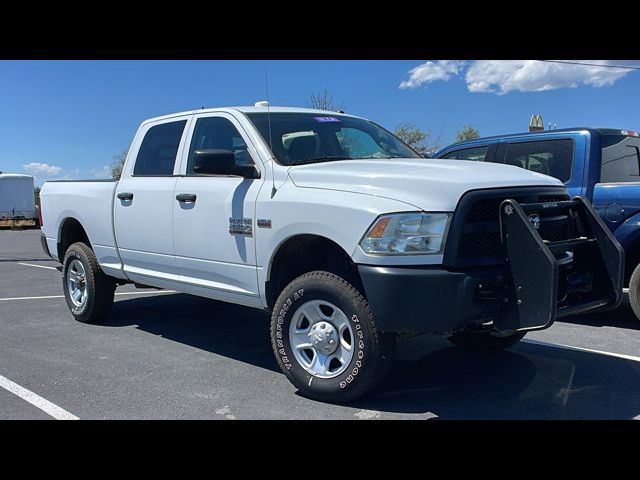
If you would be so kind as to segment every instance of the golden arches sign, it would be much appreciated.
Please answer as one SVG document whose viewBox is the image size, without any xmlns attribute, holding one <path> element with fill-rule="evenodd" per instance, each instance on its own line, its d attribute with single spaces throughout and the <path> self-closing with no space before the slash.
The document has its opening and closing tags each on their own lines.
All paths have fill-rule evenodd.
<svg viewBox="0 0 640 480">
<path fill-rule="evenodd" d="M 543 130 L 544 130 L 544 125 L 543 120 L 541 115 L 535 115 L 535 114 L 531 116 L 529 128 L 530 131 Z"/>
</svg>

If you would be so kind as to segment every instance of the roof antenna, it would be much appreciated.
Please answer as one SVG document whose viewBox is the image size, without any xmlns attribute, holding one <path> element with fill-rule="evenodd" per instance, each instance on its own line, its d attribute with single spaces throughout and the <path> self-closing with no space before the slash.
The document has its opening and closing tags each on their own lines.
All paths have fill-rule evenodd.
<svg viewBox="0 0 640 480">
<path fill-rule="evenodd" d="M 267 105 L 268 128 L 269 132 L 269 146 L 271 154 L 271 158 L 272 182 L 271 198 L 273 198 L 277 191 L 275 184 L 274 167 L 275 157 L 273 153 L 272 134 L 271 123 L 269 93 L 267 68 L 265 64 L 265 81 Z"/>
</svg>

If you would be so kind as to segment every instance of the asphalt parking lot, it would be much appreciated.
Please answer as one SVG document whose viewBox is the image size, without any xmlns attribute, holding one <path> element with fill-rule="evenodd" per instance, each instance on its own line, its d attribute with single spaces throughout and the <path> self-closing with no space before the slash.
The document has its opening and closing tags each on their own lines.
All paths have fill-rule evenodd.
<svg viewBox="0 0 640 480">
<path fill-rule="evenodd" d="M 119 287 L 112 315 L 104 325 L 87 325 L 76 322 L 67 310 L 56 262 L 46 258 L 39 245 L 39 230 L 0 230 L 0 419 L 357 419 L 640 419 L 640 325 L 625 302 L 617 311 L 572 318 L 570 322 L 557 322 L 551 329 L 528 334 L 527 341 L 494 357 L 461 352 L 442 339 L 425 335 L 403 340 L 399 346 L 398 359 L 388 377 L 375 393 L 349 406 L 338 406 L 309 400 L 297 394 L 278 369 L 269 344 L 267 314 L 256 310 L 171 292 L 139 290 L 131 286 Z"/>
</svg>

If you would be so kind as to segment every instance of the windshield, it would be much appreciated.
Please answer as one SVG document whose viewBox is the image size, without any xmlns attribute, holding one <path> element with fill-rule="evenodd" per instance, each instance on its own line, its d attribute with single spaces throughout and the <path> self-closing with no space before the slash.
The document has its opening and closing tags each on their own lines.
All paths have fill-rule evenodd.
<svg viewBox="0 0 640 480">
<path fill-rule="evenodd" d="M 272 152 L 280 164 L 289 166 L 328 161 L 374 158 L 422 158 L 417 153 L 388 131 L 370 121 L 336 114 L 292 113 L 270 113 L 270 121 L 267 112 L 246 114 L 258 130 L 267 144 L 272 143 Z"/>
</svg>

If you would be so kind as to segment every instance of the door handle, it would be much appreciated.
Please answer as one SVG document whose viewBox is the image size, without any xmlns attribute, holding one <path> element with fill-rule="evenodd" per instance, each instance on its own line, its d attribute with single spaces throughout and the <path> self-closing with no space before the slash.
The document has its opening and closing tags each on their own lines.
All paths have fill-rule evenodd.
<svg viewBox="0 0 640 480">
<path fill-rule="evenodd" d="M 122 192 L 117 194 L 117 198 L 121 200 L 129 200 L 127 201 L 133 200 L 134 194 L 129 192 Z"/>
<path fill-rule="evenodd" d="M 176 195 L 176 200 L 182 203 L 183 202 L 195 202 L 197 197 L 196 194 L 180 194 Z"/>
</svg>

